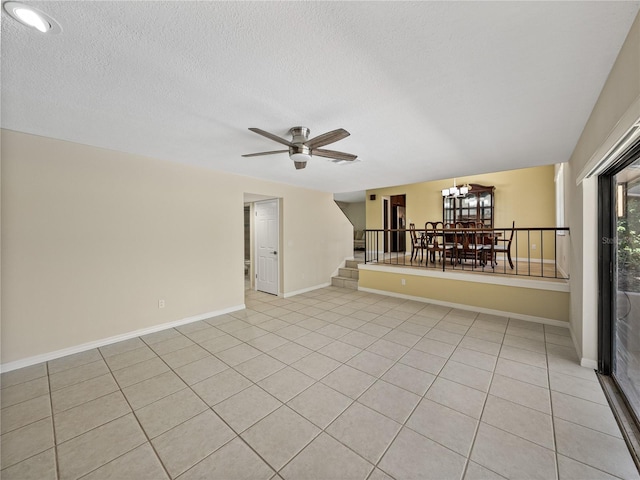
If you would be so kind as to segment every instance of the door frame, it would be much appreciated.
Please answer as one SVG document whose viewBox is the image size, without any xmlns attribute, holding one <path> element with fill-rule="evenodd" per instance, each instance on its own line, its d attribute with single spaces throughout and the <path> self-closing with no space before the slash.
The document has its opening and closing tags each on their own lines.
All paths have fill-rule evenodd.
<svg viewBox="0 0 640 480">
<path fill-rule="evenodd" d="M 381 228 L 383 231 L 383 238 L 382 253 L 387 253 L 390 249 L 390 242 L 391 244 L 390 234 L 386 231 L 390 226 L 391 222 L 390 201 L 390 196 L 382 196 L 381 199 L 382 210 L 381 214 Z"/>
<path fill-rule="evenodd" d="M 254 281 L 253 272 L 254 245 L 253 232 L 254 231 L 253 214 L 254 209 L 252 202 L 243 202 L 243 214 L 244 216 L 246 210 L 248 210 L 248 225 L 245 225 L 244 230 L 245 242 L 247 237 L 247 229 L 248 231 L 248 239 L 249 243 L 248 248 L 249 258 L 244 260 L 246 266 L 248 266 L 248 270 L 247 274 L 249 282 L 250 288 L 253 288 Z M 245 218 L 243 217 L 243 221 Z M 248 264 L 246 263 L 248 260 Z"/>
<path fill-rule="evenodd" d="M 598 176 L 598 232 L 599 236 L 598 259 L 598 377 L 636 467 L 640 469 L 640 418 L 639 413 L 626 397 L 626 393 L 618 381 L 616 374 L 617 347 L 616 343 L 617 303 L 617 240 L 616 183 L 615 175 L 640 158 L 640 141 L 638 141 L 630 148 L 613 164 Z"/>
<path fill-rule="evenodd" d="M 406 228 L 406 194 L 399 194 L 390 196 L 389 210 L 390 218 L 389 229 L 399 230 L 405 228 Z M 391 234 L 391 241 L 389 251 L 395 253 L 406 252 L 406 234 L 398 231 Z M 402 218 L 405 224 L 396 224 L 400 217 L 398 215 L 399 208 L 402 208 Z"/>
<path fill-rule="evenodd" d="M 614 204 L 612 183 L 614 175 L 599 175 L 598 180 L 598 239 L 598 268 L 599 272 L 598 281 L 598 371 L 605 375 L 611 375 L 613 363 L 613 354 L 615 350 L 613 330 L 613 306 L 612 302 L 614 285 L 613 278 L 613 267 L 616 256 L 612 243 L 615 231 L 614 223 L 610 213 Z"/>
<path fill-rule="evenodd" d="M 637 142 L 623 154 L 620 159 L 598 176 L 598 240 L 598 287 L 599 291 L 598 300 L 598 372 L 605 375 L 613 375 L 613 357 L 615 353 L 615 337 L 614 333 L 615 323 L 615 291 L 614 267 L 617 261 L 616 250 L 614 243 L 617 221 L 614 211 L 615 203 L 615 188 L 614 181 L 615 175 L 640 157 L 640 142 Z"/>
</svg>

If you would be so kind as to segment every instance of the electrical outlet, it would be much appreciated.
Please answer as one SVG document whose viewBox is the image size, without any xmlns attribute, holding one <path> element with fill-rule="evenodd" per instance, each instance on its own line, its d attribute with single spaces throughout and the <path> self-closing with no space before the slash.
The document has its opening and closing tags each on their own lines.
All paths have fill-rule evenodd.
<svg viewBox="0 0 640 480">
<path fill-rule="evenodd" d="M 406 281 L 403 277 L 403 279 L 401 279 L 401 285 L 404 286 L 406 285 Z"/>
<path fill-rule="evenodd" d="M 165 301 L 164 299 L 160 299 L 158 302 L 158 308 L 163 309 L 161 308 L 165 308 Z"/>
<path fill-rule="evenodd" d="M 537 249 L 537 245 L 536 244 L 532 244 L 532 247 L 531 245 L 532 250 L 536 250 Z"/>
</svg>

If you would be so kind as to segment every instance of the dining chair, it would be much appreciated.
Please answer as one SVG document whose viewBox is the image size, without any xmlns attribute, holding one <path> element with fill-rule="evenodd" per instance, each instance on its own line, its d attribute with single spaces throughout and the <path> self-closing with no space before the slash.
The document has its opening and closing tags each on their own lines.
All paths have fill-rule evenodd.
<svg viewBox="0 0 640 480">
<path fill-rule="evenodd" d="M 418 251 L 420 254 L 420 261 L 421 263 L 424 256 L 424 251 L 427 247 L 426 248 L 425 239 L 421 236 L 419 237 L 416 231 L 414 223 L 410 223 L 409 228 L 411 239 L 411 261 L 413 261 L 415 256 L 417 258 Z"/>
<path fill-rule="evenodd" d="M 511 247 L 514 235 L 515 229 L 515 221 L 513 221 L 512 226 L 511 232 L 508 239 L 505 238 L 501 239 L 500 238 L 496 239 L 495 244 L 493 247 L 493 254 L 496 265 L 497 263 L 497 253 L 502 253 L 506 254 L 507 259 L 512 270 L 514 266 L 511 255 Z"/>
<path fill-rule="evenodd" d="M 444 236 L 449 234 L 443 233 L 444 226 L 443 222 L 428 222 L 425 223 L 427 257 L 427 264 L 430 256 L 431 262 L 436 263 L 435 257 L 436 251 L 438 254 L 440 259 L 450 257 L 453 265 L 455 254 L 455 245 L 452 238 L 448 243 L 449 238 Z"/>
<path fill-rule="evenodd" d="M 486 262 L 486 250 L 482 235 L 476 228 L 476 222 L 467 222 L 463 224 L 461 224 L 456 228 L 464 228 L 459 235 L 461 245 L 458 249 L 457 256 L 459 261 L 466 260 L 473 260 L 473 267 L 479 266 L 477 264 L 484 265 Z"/>
</svg>

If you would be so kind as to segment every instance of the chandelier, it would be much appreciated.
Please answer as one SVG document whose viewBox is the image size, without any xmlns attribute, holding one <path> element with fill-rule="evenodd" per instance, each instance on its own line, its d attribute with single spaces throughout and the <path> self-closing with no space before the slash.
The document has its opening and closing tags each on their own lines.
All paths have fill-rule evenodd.
<svg viewBox="0 0 640 480">
<path fill-rule="evenodd" d="M 453 186 L 449 188 L 442 189 L 442 196 L 446 198 L 463 197 L 468 193 L 471 188 L 468 184 L 458 187 L 456 184 L 456 179 L 454 178 Z"/>
</svg>

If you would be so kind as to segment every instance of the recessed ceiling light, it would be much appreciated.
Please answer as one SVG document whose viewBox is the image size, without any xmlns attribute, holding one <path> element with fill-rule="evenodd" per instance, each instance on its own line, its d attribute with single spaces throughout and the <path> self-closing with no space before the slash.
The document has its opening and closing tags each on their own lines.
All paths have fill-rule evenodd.
<svg viewBox="0 0 640 480">
<path fill-rule="evenodd" d="M 61 32 L 62 29 L 56 20 L 40 10 L 36 8 L 20 3 L 11 1 L 4 3 L 4 9 L 12 18 L 25 25 L 36 29 L 42 33 L 56 34 Z"/>
</svg>

